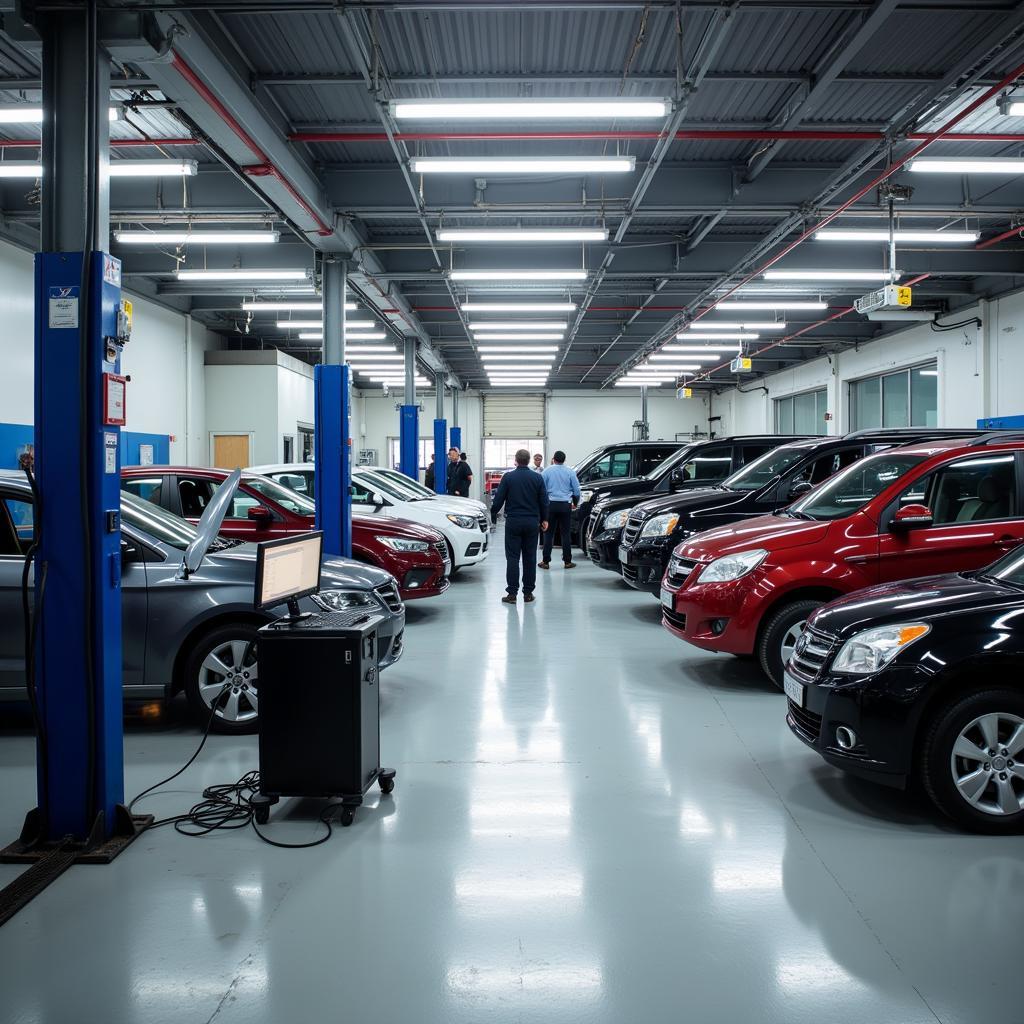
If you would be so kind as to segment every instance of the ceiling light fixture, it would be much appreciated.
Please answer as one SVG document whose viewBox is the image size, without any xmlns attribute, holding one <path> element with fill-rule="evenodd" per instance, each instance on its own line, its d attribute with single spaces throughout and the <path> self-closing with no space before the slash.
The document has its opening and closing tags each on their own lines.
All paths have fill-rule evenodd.
<svg viewBox="0 0 1024 1024">
<path fill-rule="evenodd" d="M 1014 175 L 1024 173 L 1024 158 L 1009 158 L 1001 157 L 983 158 L 957 157 L 937 158 L 916 158 L 908 164 L 908 171 L 920 173 L 991 174 Z"/>
<path fill-rule="evenodd" d="M 721 301 L 714 308 L 720 311 L 730 311 L 734 312 L 768 310 L 825 310 L 828 304 L 821 300 L 809 301 L 778 299 L 769 301 Z"/>
<path fill-rule="evenodd" d="M 219 245 L 224 244 L 251 245 L 272 244 L 279 241 L 281 234 L 277 231 L 152 231 L 114 231 L 114 239 L 122 245 Z"/>
<path fill-rule="evenodd" d="M 507 346 L 493 346 L 481 347 L 477 350 L 482 354 L 487 353 L 557 353 L 560 346 L 552 345 L 509 345 Z"/>
<path fill-rule="evenodd" d="M 232 268 L 233 269 L 178 269 L 175 273 L 178 280 L 187 281 L 238 281 L 242 282 L 269 281 L 306 281 L 309 277 L 309 271 L 302 269 L 273 270 Z"/>
<path fill-rule="evenodd" d="M 418 174 L 457 174 L 476 175 L 499 174 L 550 174 L 554 173 L 585 174 L 628 173 L 635 169 L 635 156 L 619 156 L 615 157 L 412 157 L 411 170 Z"/>
<path fill-rule="evenodd" d="M 767 280 L 830 281 L 889 281 L 891 276 L 889 270 L 844 270 L 790 269 L 775 269 L 765 271 L 762 276 Z M 894 276 L 899 277 L 901 272 L 896 271 Z"/>
<path fill-rule="evenodd" d="M 570 229 L 556 228 L 554 229 L 439 229 L 436 233 L 438 242 L 469 242 L 550 243 L 598 242 L 607 240 L 609 233 L 607 229 L 595 228 L 582 228 Z"/>
<path fill-rule="evenodd" d="M 245 301 L 241 304 L 243 311 L 258 312 L 315 311 L 322 311 L 323 305 L 321 301 L 303 302 L 305 301 L 289 302 L 285 301 L 281 302 Z M 346 311 L 355 311 L 357 307 L 356 303 L 344 303 Z"/>
<path fill-rule="evenodd" d="M 452 280 L 480 281 L 489 280 L 543 281 L 554 280 L 585 280 L 588 272 L 584 269 L 545 270 L 515 269 L 513 270 L 450 270 L 449 275 Z"/>
<path fill-rule="evenodd" d="M 194 176 L 197 172 L 197 162 L 193 160 L 155 160 L 151 161 L 122 159 L 109 164 L 109 172 L 111 177 L 151 177 L 174 176 Z"/>
<path fill-rule="evenodd" d="M 574 312 L 577 308 L 577 304 L 570 302 L 538 303 L 479 303 L 470 301 L 462 303 L 460 307 L 463 312 L 492 312 L 515 313 L 528 313 L 539 312 L 543 313 L 564 312 Z"/>
<path fill-rule="evenodd" d="M 564 334 L 558 333 L 513 333 L 477 333 L 473 340 L 477 342 L 492 341 L 563 341 Z"/>
<path fill-rule="evenodd" d="M 0 124 L 41 124 L 43 119 L 43 110 L 42 106 L 19 103 L 2 103 L 0 107 Z M 121 118 L 121 110 L 119 106 L 110 106 L 108 110 L 108 120 L 113 123 Z"/>
<path fill-rule="evenodd" d="M 729 330 L 756 331 L 760 330 L 769 331 L 786 329 L 787 325 L 785 321 L 734 322 L 721 321 L 715 322 L 709 322 L 701 320 L 697 329 L 702 330 Z"/>
<path fill-rule="evenodd" d="M 759 339 L 759 334 L 747 332 L 705 332 L 690 330 L 676 334 L 676 338 L 680 340 L 736 341 L 754 341 Z"/>
<path fill-rule="evenodd" d="M 372 340 L 384 340 L 387 336 L 385 331 L 372 331 L 352 335 L 347 338 L 347 342 L 351 343 Z M 301 330 L 297 336 L 299 340 L 323 340 L 323 331 L 307 332 L 302 332 Z M 363 347 L 355 344 L 354 348 L 348 348 L 347 351 L 362 351 Z M 395 350 L 392 345 L 391 350 Z"/>
<path fill-rule="evenodd" d="M 310 329 L 323 328 L 323 322 L 319 320 L 278 320 L 276 324 L 277 328 L 281 329 L 300 328 Z M 371 329 L 378 325 L 373 321 L 346 321 L 346 330 L 352 329 L 357 331 L 367 329 Z"/>
<path fill-rule="evenodd" d="M 909 229 L 899 229 L 894 232 L 894 240 L 898 243 L 927 243 L 961 245 L 976 243 L 980 236 L 979 232 L 967 231 Z M 815 232 L 815 239 L 825 241 L 860 242 L 889 242 L 889 232 L 885 229 L 839 229 L 825 228 Z"/>
<path fill-rule="evenodd" d="M 569 325 L 565 322 L 547 322 L 514 321 L 510 322 L 471 322 L 468 326 L 471 332 L 487 331 L 565 331 Z"/>
<path fill-rule="evenodd" d="M 434 99 L 393 100 L 390 105 L 392 114 L 397 120 L 527 120 L 562 119 L 575 120 L 594 119 L 665 118 L 669 109 L 669 100 L 662 98 L 646 98 L 640 99 L 615 97 L 570 99 L 555 98 L 438 100 Z"/>
</svg>

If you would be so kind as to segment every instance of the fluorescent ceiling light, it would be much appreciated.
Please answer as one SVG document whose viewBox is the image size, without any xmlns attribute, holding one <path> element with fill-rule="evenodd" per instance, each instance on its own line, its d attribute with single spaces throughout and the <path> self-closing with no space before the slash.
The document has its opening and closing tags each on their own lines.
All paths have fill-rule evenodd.
<svg viewBox="0 0 1024 1024">
<path fill-rule="evenodd" d="M 304 269 L 276 270 L 231 268 L 233 269 L 180 269 L 176 271 L 177 280 L 206 281 L 238 281 L 242 282 L 265 281 L 306 281 L 310 273 Z"/>
<path fill-rule="evenodd" d="M 375 362 L 371 363 L 361 363 L 352 367 L 356 372 L 363 373 L 372 373 L 393 374 L 396 376 L 405 376 L 402 372 L 396 370 L 396 366 L 394 364 L 382 362 Z M 348 357 L 345 362 L 349 362 Z M 384 357 L 377 357 L 379 359 Z"/>
<path fill-rule="evenodd" d="M 668 383 L 673 383 L 669 380 L 632 380 L 624 378 L 614 382 L 614 386 L 619 387 L 654 387 L 663 386 Z"/>
<path fill-rule="evenodd" d="M 479 333 L 475 335 L 474 340 L 478 342 L 490 341 L 563 341 L 563 334 L 558 333 Z"/>
<path fill-rule="evenodd" d="M 399 363 L 404 362 L 404 354 L 400 353 L 396 353 L 388 355 L 360 354 L 358 348 L 346 348 L 346 362 L 350 359 L 358 361 L 367 360 L 371 362 L 392 362 Z"/>
<path fill-rule="evenodd" d="M 1007 158 L 1001 157 L 987 158 L 953 157 L 951 158 L 920 158 L 912 160 L 908 166 L 909 171 L 921 173 L 992 174 L 1014 175 L 1024 173 L 1024 158 Z"/>
<path fill-rule="evenodd" d="M 395 100 L 391 102 L 391 112 L 396 119 L 436 120 L 527 120 L 562 119 L 577 120 L 590 119 L 665 118 L 669 109 L 669 101 L 663 98 L 646 98 L 640 99 L 616 97 L 610 98 L 563 99 L 557 98 L 434 100 Z"/>
<path fill-rule="evenodd" d="M 473 322 L 469 323 L 469 330 L 475 331 L 565 331 L 569 325 L 565 322 L 544 322 L 514 321 L 512 322 Z"/>
<path fill-rule="evenodd" d="M 412 172 L 422 174 L 438 173 L 453 174 L 536 174 L 569 173 L 595 174 L 632 172 L 635 167 L 635 156 L 612 157 L 413 157 L 411 161 Z"/>
<path fill-rule="evenodd" d="M 197 172 L 197 162 L 193 160 L 157 160 L 151 161 L 119 160 L 109 164 L 109 173 L 111 177 L 151 177 L 174 176 L 194 176 Z"/>
<path fill-rule="evenodd" d="M 577 304 L 570 302 L 538 303 L 489 303 L 463 302 L 460 308 L 465 312 L 531 313 L 536 312 L 548 313 L 557 312 L 571 312 L 576 310 Z"/>
<path fill-rule="evenodd" d="M 783 269 L 781 270 L 766 270 L 762 276 L 768 280 L 842 281 L 889 281 L 891 273 L 887 270 L 851 270 Z M 895 277 L 899 276 L 900 272 L 896 271 Z"/>
<path fill-rule="evenodd" d="M 545 270 L 517 269 L 513 270 L 452 270 L 449 275 L 452 280 L 463 280 L 471 281 L 491 280 L 542 281 L 553 280 L 585 280 L 587 276 L 587 270 L 580 269 Z"/>
<path fill-rule="evenodd" d="M 319 332 L 300 332 L 297 336 L 298 340 L 313 341 L 323 341 L 323 333 Z"/>
<path fill-rule="evenodd" d="M 482 347 L 478 350 L 483 354 L 492 353 L 557 353 L 559 346 L 553 345 L 549 346 L 545 345 L 510 345 L 508 346 L 496 346 Z"/>
<path fill-rule="evenodd" d="M 291 302 L 287 301 L 275 302 L 253 301 L 243 301 L 242 306 L 243 311 L 262 312 L 311 311 L 322 311 L 323 305 L 321 301 L 313 301 L 309 302 L 301 301 Z M 346 311 L 355 311 L 357 307 L 356 303 L 344 303 Z"/>
<path fill-rule="evenodd" d="M 386 332 L 381 331 L 377 332 L 368 332 L 352 335 L 347 338 L 347 342 L 361 342 L 365 340 L 383 340 L 386 336 Z M 300 332 L 297 336 L 299 340 L 323 340 L 323 335 L 322 331 L 310 332 Z M 363 351 L 365 347 L 356 345 L 352 348 L 347 348 L 347 351 Z M 394 352 L 394 347 L 390 345 L 389 349 Z"/>
<path fill-rule="evenodd" d="M 647 358 L 654 360 L 665 360 L 682 359 L 703 362 L 716 362 L 725 357 L 715 351 L 696 352 L 692 350 L 680 352 L 672 348 L 668 347 L 662 349 Z M 730 356 L 738 354 L 738 349 L 727 354 Z"/>
<path fill-rule="evenodd" d="M 676 339 L 683 340 L 735 341 L 753 341 L 759 339 L 759 334 L 746 332 L 731 333 L 727 332 L 704 332 L 687 330 L 676 335 Z"/>
<path fill-rule="evenodd" d="M 359 345 L 346 346 L 346 353 L 394 353 L 396 350 L 394 345 Z"/>
<path fill-rule="evenodd" d="M 724 321 L 714 322 L 708 322 L 701 320 L 697 329 L 702 330 L 732 330 L 755 331 L 762 330 L 766 331 L 779 330 L 784 330 L 787 326 L 786 322 L 774 321 L 744 322 L 728 322 Z"/>
<path fill-rule="evenodd" d="M 714 308 L 720 311 L 731 311 L 736 312 L 762 310 L 825 310 L 828 304 L 821 300 L 811 301 L 777 299 L 769 301 L 721 301 Z"/>
<path fill-rule="evenodd" d="M 1024 101 L 1013 101 L 1008 104 L 1004 113 L 1008 116 L 1024 116 Z"/>
<path fill-rule="evenodd" d="M 718 356 L 735 354 L 740 351 L 739 344 L 726 348 L 718 346 L 693 346 L 669 344 L 662 347 L 659 351 L 665 353 L 688 354 L 705 354 Z"/>
<path fill-rule="evenodd" d="M 0 124 L 41 124 L 43 119 L 43 106 L 19 103 L 2 103 L 0 107 Z M 108 110 L 108 121 L 114 122 L 120 119 L 121 112 L 119 106 L 110 106 Z"/>
<path fill-rule="evenodd" d="M 556 243 L 593 241 L 598 242 L 608 240 L 608 229 L 593 228 L 559 229 L 513 229 L 441 229 L 436 232 L 437 240 L 441 242 L 490 242 L 529 243 L 546 242 Z"/>
<path fill-rule="evenodd" d="M 667 365 L 646 363 L 641 365 L 641 369 L 651 370 L 656 372 L 662 370 L 674 373 L 680 373 L 695 372 L 701 368 L 699 364 L 693 363 Z"/>
<path fill-rule="evenodd" d="M 546 385 L 547 380 L 527 380 L 505 381 L 489 381 L 489 387 L 522 387 L 526 388 L 535 387 L 542 387 Z"/>
<path fill-rule="evenodd" d="M 323 327 L 323 322 L 319 320 L 278 320 L 276 326 L 280 329 L 299 328 L 314 329 Z M 346 321 L 346 330 L 352 329 L 358 330 L 372 328 L 378 325 L 373 321 Z"/>
<path fill-rule="evenodd" d="M 353 344 L 369 340 L 384 340 L 388 334 L 384 331 L 357 331 L 359 332 L 346 333 L 346 341 Z M 356 345 L 357 350 L 360 346 Z"/>
<path fill-rule="evenodd" d="M 42 177 L 42 165 L 38 163 L 11 161 L 0 161 L 0 178 L 20 178 L 33 179 Z"/>
<path fill-rule="evenodd" d="M 968 231 L 911 229 L 899 229 L 894 232 L 894 241 L 899 242 L 914 242 L 958 245 L 975 243 L 979 237 L 979 232 Z M 817 240 L 855 242 L 889 242 L 889 231 L 884 229 L 837 229 L 825 228 L 814 233 Z"/>
<path fill-rule="evenodd" d="M 206 245 L 229 244 L 247 245 L 270 244 L 279 242 L 280 232 L 274 231 L 114 231 L 114 237 L 117 242 L 127 245 Z"/>
</svg>

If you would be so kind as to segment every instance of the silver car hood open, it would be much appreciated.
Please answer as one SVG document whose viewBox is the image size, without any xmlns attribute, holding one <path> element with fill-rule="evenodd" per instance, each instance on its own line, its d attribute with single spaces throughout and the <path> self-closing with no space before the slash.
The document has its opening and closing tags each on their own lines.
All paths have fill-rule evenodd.
<svg viewBox="0 0 1024 1024">
<path fill-rule="evenodd" d="M 235 469 L 217 489 L 213 498 L 205 510 L 196 527 L 197 536 L 186 549 L 177 575 L 179 579 L 186 579 L 200 568 L 211 544 L 218 535 L 227 511 L 233 500 L 240 481 L 241 469 Z"/>
</svg>

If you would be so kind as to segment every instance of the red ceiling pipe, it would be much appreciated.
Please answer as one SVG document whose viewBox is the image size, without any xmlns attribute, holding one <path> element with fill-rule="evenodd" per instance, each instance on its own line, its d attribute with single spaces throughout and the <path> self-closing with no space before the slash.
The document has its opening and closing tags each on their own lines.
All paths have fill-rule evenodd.
<svg viewBox="0 0 1024 1024">
<path fill-rule="evenodd" d="M 111 139 L 109 144 L 111 148 L 155 147 L 164 146 L 193 146 L 201 144 L 194 138 L 173 137 L 171 138 Z M 0 149 L 11 148 L 41 148 L 41 142 L 37 140 L 0 140 Z"/>
<path fill-rule="evenodd" d="M 395 141 L 405 142 L 590 140 L 633 141 L 657 140 L 664 134 L 657 131 L 624 131 L 491 132 L 421 132 L 395 133 Z M 730 141 L 882 141 L 886 136 L 879 131 L 857 130 L 770 130 L 709 129 L 705 130 L 681 130 L 676 133 L 676 140 Z M 380 132 L 305 131 L 290 133 L 288 141 L 304 143 L 341 143 L 388 142 L 388 135 Z M 943 142 L 1024 142 L 1024 133 L 962 133 L 944 135 Z M 905 137 L 910 142 L 924 141 L 932 137 L 926 133 L 912 133 Z"/>
<path fill-rule="evenodd" d="M 330 236 L 335 232 L 320 216 L 277 167 L 273 165 L 268 156 L 209 87 L 177 52 L 172 52 L 172 66 L 209 107 L 217 114 L 224 123 L 249 150 L 258 162 L 256 166 L 244 166 L 240 169 L 246 175 L 256 177 L 265 176 L 273 178 L 281 184 L 317 225 L 317 231 L 320 236 Z"/>
</svg>

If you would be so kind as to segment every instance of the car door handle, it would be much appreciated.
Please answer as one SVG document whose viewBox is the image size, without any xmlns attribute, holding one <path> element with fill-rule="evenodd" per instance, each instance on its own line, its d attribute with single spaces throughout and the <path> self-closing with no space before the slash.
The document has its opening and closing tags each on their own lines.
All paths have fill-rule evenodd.
<svg viewBox="0 0 1024 1024">
<path fill-rule="evenodd" d="M 1009 535 L 1004 535 L 993 542 L 994 546 L 1001 548 L 1010 548 L 1015 546 L 1021 542 L 1020 538 Z"/>
</svg>

